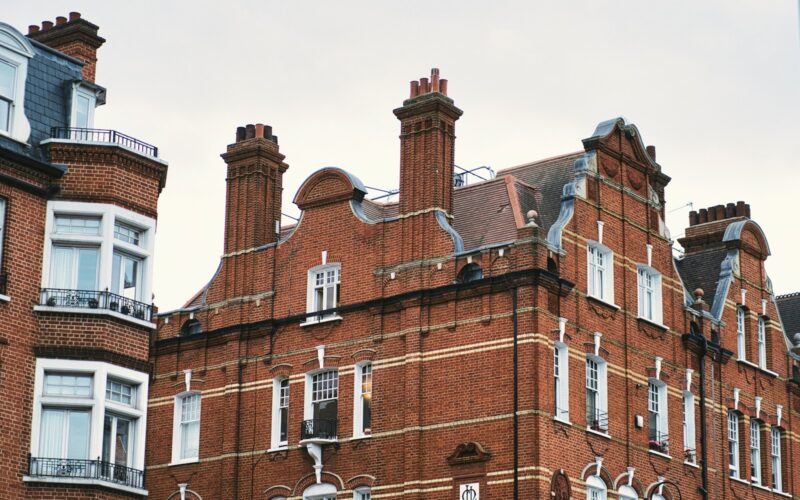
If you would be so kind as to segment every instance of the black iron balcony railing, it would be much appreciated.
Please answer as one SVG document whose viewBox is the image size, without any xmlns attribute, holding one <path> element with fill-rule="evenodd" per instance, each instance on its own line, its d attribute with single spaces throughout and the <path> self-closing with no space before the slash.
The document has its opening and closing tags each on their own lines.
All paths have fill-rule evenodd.
<svg viewBox="0 0 800 500">
<path fill-rule="evenodd" d="M 55 139 L 65 139 L 80 142 L 97 142 L 115 144 L 122 146 L 151 157 L 158 157 L 158 147 L 144 142 L 114 130 L 106 129 L 79 128 L 71 127 L 53 127 L 51 130 L 51 136 Z"/>
<path fill-rule="evenodd" d="M 648 444 L 649 449 L 661 453 L 668 453 L 669 445 L 669 439 L 668 434 L 656 431 L 651 430 L 649 433 Z"/>
<path fill-rule="evenodd" d="M 597 409 L 591 410 L 591 409 L 587 411 L 587 427 L 593 430 L 601 432 L 608 432 L 608 413 L 604 411 Z"/>
<path fill-rule="evenodd" d="M 105 309 L 146 321 L 152 321 L 152 306 L 138 301 L 105 291 L 76 290 L 64 289 L 46 288 L 41 290 L 41 304 L 51 307 L 63 307 L 93 309 Z"/>
<path fill-rule="evenodd" d="M 113 463 L 94 460 L 29 457 L 28 476 L 35 477 L 89 479 L 96 479 L 139 489 L 144 489 L 144 471 Z"/>
<path fill-rule="evenodd" d="M 301 440 L 316 439 L 334 440 L 337 439 L 337 422 L 333 420 L 320 419 L 304 420 L 301 427 Z"/>
</svg>

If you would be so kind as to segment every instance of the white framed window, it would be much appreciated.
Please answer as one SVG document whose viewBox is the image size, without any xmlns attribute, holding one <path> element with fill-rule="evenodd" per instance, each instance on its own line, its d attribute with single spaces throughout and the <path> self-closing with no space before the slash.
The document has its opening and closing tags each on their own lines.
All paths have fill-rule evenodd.
<svg viewBox="0 0 800 500">
<path fill-rule="evenodd" d="M 587 247 L 588 277 L 587 291 L 588 295 L 594 297 L 610 304 L 614 304 L 614 265 L 613 252 L 608 248 L 595 242 L 590 242 Z"/>
<path fill-rule="evenodd" d="M 761 445 L 760 434 L 761 426 L 759 421 L 755 419 L 750 419 L 750 457 L 751 481 L 756 484 L 761 484 L 761 460 L 760 449 Z"/>
<path fill-rule="evenodd" d="M 65 201 L 49 201 L 48 206 L 42 282 L 42 305 L 35 308 L 59 307 L 78 308 L 88 312 L 121 315 L 127 319 L 151 321 L 148 313 L 152 290 L 152 260 L 155 226 L 155 220 L 113 205 Z"/>
<path fill-rule="evenodd" d="M 8 24 L 0 23 L 0 135 L 4 135 L 20 142 L 27 143 L 30 135 L 30 125 L 25 114 L 25 94 L 28 63 L 34 54 L 31 44 L 22 34 Z"/>
<path fill-rule="evenodd" d="M 73 85 L 73 91 L 71 99 L 71 118 L 70 122 L 72 128 L 92 128 L 94 123 L 94 112 L 97 102 L 96 92 L 78 82 Z"/>
<path fill-rule="evenodd" d="M 354 492 L 354 500 L 371 500 L 371 493 L 370 488 L 363 487 L 361 488 L 357 488 Z"/>
<path fill-rule="evenodd" d="M 764 316 L 759 315 L 757 325 L 758 358 L 758 366 L 763 369 L 767 369 L 767 355 L 766 334 L 766 330 Z"/>
<path fill-rule="evenodd" d="M 783 491 L 782 468 L 782 450 L 781 452 L 782 434 L 781 429 L 773 426 L 771 430 L 771 459 L 772 473 L 771 477 L 772 481 L 772 488 L 779 492 Z"/>
<path fill-rule="evenodd" d="M 201 419 L 201 395 L 197 392 L 186 392 L 175 397 L 173 424 L 172 459 L 173 464 L 192 462 L 198 461 L 199 456 L 200 427 Z"/>
<path fill-rule="evenodd" d="M 746 358 L 746 313 L 743 307 L 738 306 L 736 310 L 737 324 L 737 353 L 738 359 L 745 360 Z"/>
<path fill-rule="evenodd" d="M 601 357 L 591 355 L 586 358 L 586 409 L 587 427 L 595 431 L 604 432 L 608 432 L 608 402 L 607 363 Z"/>
<path fill-rule="evenodd" d="M 556 342 L 554 348 L 554 412 L 555 418 L 568 422 L 570 421 L 569 410 L 569 355 L 567 345 L 561 342 Z"/>
<path fill-rule="evenodd" d="M 586 491 L 586 496 L 587 500 L 607 500 L 607 487 L 604 481 L 599 476 L 589 476 L 586 481 L 587 490 Z"/>
<path fill-rule="evenodd" d="M 329 319 L 337 319 L 340 317 L 333 310 L 339 306 L 341 272 L 341 268 L 340 264 L 326 264 L 326 265 L 314 267 L 308 271 L 307 313 L 329 311 L 325 314 L 321 314 L 307 318 L 306 322 L 312 322 L 321 321 Z"/>
<path fill-rule="evenodd" d="M 683 397 L 683 438 L 684 460 L 690 463 L 696 463 L 697 459 L 696 448 L 695 405 L 695 397 L 691 392 L 685 391 Z"/>
<path fill-rule="evenodd" d="M 63 478 L 66 482 L 89 475 L 118 484 L 129 468 L 143 470 L 148 386 L 148 374 L 102 362 L 53 359 L 36 360 L 36 370 L 30 454 L 32 458 L 29 476 L 51 475 L 57 466 L 65 466 L 70 473 Z M 101 463 L 83 462 L 96 460 L 99 456 Z"/>
<path fill-rule="evenodd" d="M 7 202 L 6 198 L 0 197 L 0 267 L 4 262 L 4 248 L 5 230 L 6 222 Z"/>
<path fill-rule="evenodd" d="M 739 419 L 738 414 L 734 411 L 729 411 L 727 418 L 728 425 L 727 426 L 729 457 L 729 473 L 731 477 L 740 478 L 739 441 Z"/>
<path fill-rule="evenodd" d="M 277 449 L 288 446 L 288 427 L 290 392 L 289 377 L 279 377 L 273 380 L 272 434 L 271 449 Z"/>
<path fill-rule="evenodd" d="M 666 384 L 658 380 L 650 380 L 648 384 L 648 425 L 649 423 L 648 444 L 650 449 L 662 453 L 668 453 L 669 444 L 668 427 L 667 388 Z"/>
<path fill-rule="evenodd" d="M 661 274 L 649 267 L 645 266 L 639 266 L 637 270 L 638 296 L 638 316 L 649 321 L 659 324 L 663 324 L 662 309 L 662 297 Z"/>
<path fill-rule="evenodd" d="M 339 372 L 335 370 L 323 370 L 306 374 L 304 406 L 304 425 L 303 434 L 310 435 L 317 438 L 336 439 L 337 435 L 338 409 L 339 383 Z"/>
<path fill-rule="evenodd" d="M 353 437 L 361 437 L 371 435 L 372 427 L 371 423 L 372 419 L 372 397 L 373 367 L 371 362 L 356 364 L 354 371 L 355 392 L 354 395 L 354 422 Z"/>
<path fill-rule="evenodd" d="M 621 485 L 618 490 L 618 500 L 638 500 L 639 498 L 638 494 L 634 488 L 630 486 L 626 485 Z"/>
</svg>

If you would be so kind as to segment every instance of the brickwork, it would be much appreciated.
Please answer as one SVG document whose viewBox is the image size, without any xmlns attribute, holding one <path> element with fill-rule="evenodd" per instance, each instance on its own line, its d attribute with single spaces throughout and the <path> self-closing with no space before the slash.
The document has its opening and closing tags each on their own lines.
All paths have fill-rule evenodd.
<svg viewBox="0 0 800 500">
<path fill-rule="evenodd" d="M 312 459 L 299 438 L 302 420 L 307 419 L 306 376 L 320 368 L 318 347 L 324 346 L 323 365 L 339 370 L 338 444 L 323 446 L 321 481 L 336 486 L 338 498 L 352 498 L 355 487 L 370 486 L 374 497 L 457 498 L 459 484 L 477 482 L 484 498 L 550 498 L 556 478 L 564 478 L 573 498 L 584 498 L 587 478 L 597 472 L 612 494 L 628 483 L 643 497 L 662 481 L 665 498 L 696 498 L 703 483 L 701 466 L 683 461 L 683 396 L 688 389 L 694 395 L 697 457 L 700 449 L 699 361 L 683 337 L 693 329 L 735 351 L 735 305 L 741 286 L 747 286 L 751 308 L 769 296 L 762 260 L 768 255 L 760 229 L 749 221 L 741 235 L 735 283 L 729 286 L 721 321 L 710 317 L 711 296 L 688 308 L 686 285 L 673 261 L 672 245 L 664 229 L 664 191 L 669 180 L 636 134 L 621 124 L 603 136 L 583 141 L 596 166 L 581 173 L 571 215 L 562 232 L 560 248 L 554 248 L 540 227 L 518 225 L 515 243 L 457 253 L 454 241 L 428 207 L 447 207 L 447 195 L 423 178 L 432 158 L 452 159 L 452 145 L 431 120 L 430 138 L 414 130 L 406 109 L 401 108 L 401 217 L 368 224 L 358 215 L 359 187 L 343 173 L 324 169 L 305 181 L 294 201 L 304 210 L 301 222 L 281 241 L 226 257 L 203 297 L 187 308 L 162 315 L 151 355 L 154 372 L 149 412 L 148 487 L 154 498 L 168 498 L 183 483 L 204 498 L 302 498 L 304 489 L 316 482 Z M 778 404 L 782 406 L 784 490 L 792 492 L 798 476 L 791 459 L 798 451 L 792 423 L 798 409 L 791 406 L 790 362 L 778 321 L 767 321 L 768 371 L 731 359 L 722 364 L 705 359 L 706 429 L 709 498 L 772 498 L 778 495 L 748 482 L 732 481 L 727 476 L 726 414 L 734 387 L 740 390 L 739 410 L 755 416 L 755 396 L 761 397 L 759 416 L 767 425 L 777 425 Z M 192 388 L 202 394 L 201 439 L 198 463 L 171 465 L 174 407 L 186 369 L 192 372 Z M 307 318 L 308 270 L 324 263 L 341 264 L 340 319 L 317 323 Z M 608 433 L 590 431 L 586 415 L 586 355 L 597 352 L 608 364 Z M 588 296 L 587 246 L 601 241 L 613 254 L 614 298 L 611 304 Z M 569 423 L 554 419 L 553 345 L 559 338 L 559 316 L 567 319 L 563 338 L 569 349 Z M 366 360 L 373 362 L 372 434 L 364 439 L 354 433 L 355 364 Z M 668 448 L 653 452 L 648 433 L 648 383 L 655 379 L 666 385 Z M 637 272 L 642 265 L 661 273 L 662 325 L 638 317 Z M 289 376 L 288 448 L 275 450 L 271 442 L 274 378 Z M 745 219 L 735 216 L 691 228 L 710 249 L 726 247 L 721 237 L 728 224 Z M 483 280 L 454 285 L 461 269 L 470 262 L 482 266 Z M 742 426 L 742 470 L 749 470 L 748 426 Z M 203 334 L 181 335 L 189 318 L 200 323 Z M 418 82 L 406 107 L 432 92 Z M 762 478 L 769 481 L 771 462 L 764 446 Z M 768 301 L 766 317 L 776 318 L 773 302 Z M 754 344 L 757 314 L 749 315 Z M 466 448 L 485 452 L 459 455 Z"/>
</svg>

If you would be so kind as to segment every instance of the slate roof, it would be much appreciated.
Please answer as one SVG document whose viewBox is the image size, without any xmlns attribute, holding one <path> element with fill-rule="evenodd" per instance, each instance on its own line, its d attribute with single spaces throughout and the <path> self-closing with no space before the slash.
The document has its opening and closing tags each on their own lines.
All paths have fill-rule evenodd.
<svg viewBox="0 0 800 500">
<path fill-rule="evenodd" d="M 25 113 L 31 127 L 29 142 L 33 147 L 27 147 L 13 140 L 0 136 L 0 147 L 42 161 L 47 161 L 44 152 L 38 147 L 40 142 L 51 137 L 51 127 L 65 127 L 69 125 L 69 102 L 72 82 L 82 80 L 81 71 L 82 65 L 75 60 L 57 52 L 35 41 L 30 40 L 35 55 L 29 60 L 25 93 Z"/>
<path fill-rule="evenodd" d="M 676 267 L 683 281 L 685 287 L 691 294 L 696 288 L 701 288 L 704 292 L 704 298 L 706 302 L 712 303 L 715 296 L 721 270 L 721 265 L 727 254 L 727 250 L 724 247 L 686 255 L 681 259 L 675 259 Z"/>
<path fill-rule="evenodd" d="M 794 293 L 778 296 L 777 295 L 776 300 L 780 315 L 787 337 L 792 340 L 795 334 L 800 333 L 800 292 Z"/>
</svg>

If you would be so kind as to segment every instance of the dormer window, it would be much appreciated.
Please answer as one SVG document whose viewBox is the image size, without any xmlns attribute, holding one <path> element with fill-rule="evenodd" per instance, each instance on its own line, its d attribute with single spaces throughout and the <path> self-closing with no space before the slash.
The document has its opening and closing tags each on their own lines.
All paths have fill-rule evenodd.
<svg viewBox="0 0 800 500">
<path fill-rule="evenodd" d="M 12 112 L 15 100 L 16 72 L 18 67 L 0 59 L 0 130 L 7 132 L 10 131 L 10 127 L 12 120 Z"/>
<path fill-rule="evenodd" d="M 461 269 L 458 275 L 457 279 L 457 283 L 467 283 L 479 280 L 483 278 L 482 268 L 478 265 L 474 263 L 469 263 Z"/>
<path fill-rule="evenodd" d="M 93 127 L 94 110 L 96 106 L 96 98 L 95 93 L 84 87 L 79 84 L 75 84 L 72 99 L 72 106 L 71 123 L 73 127 L 80 128 L 89 128 Z"/>
<path fill-rule="evenodd" d="M 8 136 L 18 141 L 27 143 L 30 133 L 30 126 L 24 111 L 25 84 L 27 73 L 28 62 L 34 55 L 32 47 L 29 41 L 13 28 L 4 23 L 0 23 L 0 135 Z"/>
</svg>

